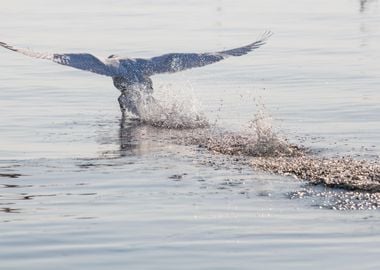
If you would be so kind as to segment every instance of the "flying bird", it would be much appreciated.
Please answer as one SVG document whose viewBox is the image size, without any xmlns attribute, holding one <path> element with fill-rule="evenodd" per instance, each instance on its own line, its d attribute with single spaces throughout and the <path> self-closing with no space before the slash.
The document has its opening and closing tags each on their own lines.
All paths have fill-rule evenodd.
<svg viewBox="0 0 380 270">
<path fill-rule="evenodd" d="M 231 56 L 239 56 L 244 55 L 256 49 L 265 44 L 267 40 L 272 34 L 271 32 L 265 32 L 258 40 L 245 46 L 233 49 L 206 53 L 171 53 L 147 59 L 139 58 L 128 58 L 111 55 L 104 60 L 101 60 L 91 54 L 85 53 L 45 53 L 37 52 L 28 49 L 18 48 L 0 41 L 0 46 L 5 48 L 31 57 L 49 60 L 59 64 L 72 67 L 78 69 L 92 72 L 101 75 L 111 77 L 114 85 L 121 93 L 118 99 L 122 113 L 125 114 L 126 110 L 140 117 L 139 107 L 139 103 L 144 102 L 148 104 L 155 101 L 152 96 L 153 90 L 153 84 L 151 78 L 154 74 L 169 73 L 173 73 L 218 62 Z"/>
</svg>

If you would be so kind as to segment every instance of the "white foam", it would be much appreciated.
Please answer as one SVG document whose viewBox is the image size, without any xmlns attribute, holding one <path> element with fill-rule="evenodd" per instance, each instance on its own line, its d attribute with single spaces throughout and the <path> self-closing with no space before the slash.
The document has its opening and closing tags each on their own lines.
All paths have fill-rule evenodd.
<svg viewBox="0 0 380 270">
<path fill-rule="evenodd" d="M 148 97 L 142 98 L 142 102 L 137 103 L 137 108 L 140 115 L 140 119 L 142 122 L 153 126 L 172 129 L 176 129 L 199 128 L 208 126 L 209 124 L 208 120 L 204 114 L 199 110 L 199 102 L 189 93 L 193 93 L 191 88 L 190 91 L 186 91 L 173 88 L 171 85 L 164 85 L 159 88 L 157 98 L 152 99 Z"/>
</svg>

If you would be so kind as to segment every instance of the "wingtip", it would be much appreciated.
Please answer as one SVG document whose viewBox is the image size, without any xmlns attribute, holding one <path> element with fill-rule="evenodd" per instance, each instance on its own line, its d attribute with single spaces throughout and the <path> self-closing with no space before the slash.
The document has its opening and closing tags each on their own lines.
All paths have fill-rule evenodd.
<svg viewBox="0 0 380 270">
<path fill-rule="evenodd" d="M 265 31 L 260 35 L 259 40 L 260 40 L 264 42 L 268 40 L 273 34 L 274 36 L 274 34 L 271 30 L 267 30 Z"/>
<path fill-rule="evenodd" d="M 4 47 L 5 48 L 9 48 L 10 47 L 7 43 L 3 42 L 0 41 L 0 46 Z"/>
<path fill-rule="evenodd" d="M 1 42 L 0 40 L 0 46 L 13 51 L 17 51 L 18 50 L 13 47 L 4 42 Z"/>
</svg>

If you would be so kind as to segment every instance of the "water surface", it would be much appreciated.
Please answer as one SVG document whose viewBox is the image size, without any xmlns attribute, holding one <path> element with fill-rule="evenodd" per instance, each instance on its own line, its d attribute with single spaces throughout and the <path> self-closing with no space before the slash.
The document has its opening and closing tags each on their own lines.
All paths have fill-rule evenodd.
<svg viewBox="0 0 380 270">
<path fill-rule="evenodd" d="M 110 79 L 1 50 L 0 81 L 0 249 L 1 269 L 75 269 L 286 269 L 323 268 L 346 269 L 379 269 L 379 211 L 333 211 L 326 208 L 324 198 L 313 196 L 300 199 L 289 195 L 304 188 L 305 183 L 291 177 L 277 176 L 254 170 L 244 162 L 190 145 L 178 144 L 172 131 L 133 125 L 122 125 L 117 100 L 118 93 Z M 264 47 L 251 54 L 199 69 L 153 77 L 157 97 L 163 99 L 168 91 L 182 100 L 191 96 L 210 121 L 225 130 L 236 131 L 245 126 L 263 103 L 273 119 L 273 126 L 293 143 L 302 144 L 323 156 L 348 155 L 374 160 L 380 155 L 380 100 L 379 85 L 380 31 L 379 2 L 347 0 L 331 1 L 262 1 L 118 1 L 0 1 L 1 41 L 42 51 L 63 52 L 88 52 L 104 57 L 114 53 L 128 56 L 149 57 L 169 52 L 187 52 L 210 51 L 231 48 L 252 42 L 266 29 L 276 33 Z M 320 187 L 311 187 L 314 191 L 340 192 Z"/>
</svg>

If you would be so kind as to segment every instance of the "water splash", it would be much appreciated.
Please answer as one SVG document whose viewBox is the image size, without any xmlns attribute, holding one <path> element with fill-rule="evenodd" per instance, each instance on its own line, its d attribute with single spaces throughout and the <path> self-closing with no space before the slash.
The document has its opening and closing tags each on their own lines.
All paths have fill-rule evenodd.
<svg viewBox="0 0 380 270">
<path fill-rule="evenodd" d="M 291 144 L 282 136 L 276 131 L 272 124 L 272 120 L 265 108 L 266 107 L 261 106 L 255 115 L 242 130 L 236 132 L 226 131 L 219 127 L 213 125 L 211 129 L 199 131 L 192 134 L 191 142 L 214 152 L 231 155 L 242 155 L 252 157 L 268 157 L 291 156 L 298 156 L 304 154 L 304 149 L 295 145 Z"/>
<path fill-rule="evenodd" d="M 142 97 L 140 102 L 137 102 L 137 109 L 139 113 L 141 122 L 152 126 L 169 129 L 188 129 L 201 128 L 209 126 L 209 122 L 205 115 L 199 110 L 199 102 L 194 97 L 184 94 L 182 90 L 173 89 L 170 84 L 160 87 L 162 94 L 157 99 L 148 94 L 142 93 Z M 191 93 L 193 91 L 187 91 Z"/>
</svg>

